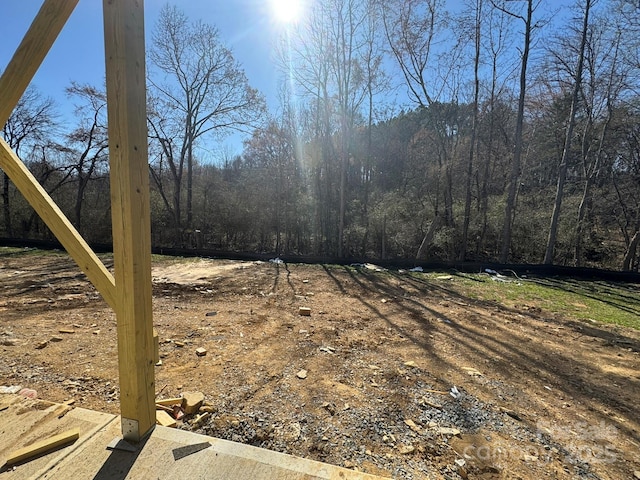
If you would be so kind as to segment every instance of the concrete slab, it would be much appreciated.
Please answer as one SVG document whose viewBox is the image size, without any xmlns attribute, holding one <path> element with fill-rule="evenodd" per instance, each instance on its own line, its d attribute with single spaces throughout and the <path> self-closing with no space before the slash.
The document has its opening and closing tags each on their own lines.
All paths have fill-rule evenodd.
<svg viewBox="0 0 640 480">
<path fill-rule="evenodd" d="M 57 480 L 80 479 L 108 480 L 147 479 L 231 480 L 236 479 L 267 480 L 321 480 L 373 480 L 382 478 L 302 458 L 167 427 L 157 426 L 149 437 L 139 444 L 134 452 L 118 449 L 110 450 L 106 447 L 121 436 L 119 417 L 75 407 L 60 419 L 53 412 L 61 406 L 50 405 L 45 408 L 37 402 L 13 400 L 2 413 L 2 426 L 0 430 L 0 466 L 11 451 L 73 427 L 80 428 L 80 438 L 73 444 L 17 466 L 0 472 L 0 480 L 45 479 Z M 6 398 L 0 397 L 0 409 Z M 191 450 L 192 445 L 194 453 L 183 455 Z"/>
</svg>

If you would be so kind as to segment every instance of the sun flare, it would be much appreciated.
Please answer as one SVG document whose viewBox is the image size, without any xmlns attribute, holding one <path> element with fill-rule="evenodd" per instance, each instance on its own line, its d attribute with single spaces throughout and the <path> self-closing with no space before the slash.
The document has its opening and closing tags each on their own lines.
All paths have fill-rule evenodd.
<svg viewBox="0 0 640 480">
<path fill-rule="evenodd" d="M 286 23 L 292 23 L 299 19 L 301 12 L 301 0 L 270 0 L 273 14 L 275 19 L 279 22 Z"/>
</svg>

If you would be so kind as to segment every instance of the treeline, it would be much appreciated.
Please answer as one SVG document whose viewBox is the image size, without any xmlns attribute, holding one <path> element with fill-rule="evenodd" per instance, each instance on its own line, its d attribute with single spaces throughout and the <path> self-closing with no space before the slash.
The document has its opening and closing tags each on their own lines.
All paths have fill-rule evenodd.
<svg viewBox="0 0 640 480">
<path fill-rule="evenodd" d="M 478 261 L 589 266 L 638 271 L 640 230 L 640 73 L 638 8 L 630 2 L 578 0 L 570 10 L 543 11 L 544 3 L 472 0 L 462 12 L 448 11 L 445 2 L 434 0 L 392 0 L 384 1 L 328 0 L 314 3 L 303 20 L 289 29 L 279 52 L 284 79 L 277 113 L 268 114 L 261 94 L 250 87 L 242 69 L 209 24 L 191 21 L 173 6 L 163 8 L 149 47 L 149 89 L 150 181 L 152 197 L 152 240 L 155 246 L 300 255 L 431 261 Z M 5 126 L 4 137 L 90 242 L 110 242 L 109 186 L 105 96 L 98 88 L 74 84 L 68 89 L 69 101 L 77 103 L 76 124 L 68 133 L 57 129 L 53 103 L 30 90 Z M 2 187 L 4 236 L 49 239 L 51 235 L 6 178 Z M 241 155 L 226 155 L 212 163 L 208 155 L 217 138 L 233 130 L 250 132 Z M 408 92 L 404 110 L 398 110 L 390 100 L 396 91 Z"/>
</svg>

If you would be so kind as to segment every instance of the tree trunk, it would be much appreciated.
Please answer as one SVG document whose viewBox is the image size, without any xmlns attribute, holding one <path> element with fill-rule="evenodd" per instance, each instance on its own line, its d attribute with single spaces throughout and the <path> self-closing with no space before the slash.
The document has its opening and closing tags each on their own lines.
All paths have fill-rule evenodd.
<svg viewBox="0 0 640 480">
<path fill-rule="evenodd" d="M 557 234 L 560 213 L 563 197 L 564 186 L 567 172 L 576 114 L 581 86 L 584 57 L 588 31 L 589 13 L 591 4 L 591 0 L 586 0 L 581 39 L 576 75 L 572 96 L 569 119 L 559 171 L 554 207 L 552 214 L 548 239 L 543 263 L 547 265 L 552 264 Z"/>
<path fill-rule="evenodd" d="M 192 228 L 193 212 L 192 204 L 193 192 L 193 147 L 192 142 L 190 139 L 187 154 L 187 197 L 186 201 L 187 219 L 187 228 Z"/>
<path fill-rule="evenodd" d="M 7 174 L 3 172 L 3 190 L 2 194 L 3 200 L 3 206 L 5 229 L 5 235 L 8 237 L 13 237 L 13 232 L 11 219 L 10 198 L 10 180 Z"/>
<path fill-rule="evenodd" d="M 422 241 L 416 254 L 416 260 L 419 260 L 422 254 L 424 247 L 432 242 L 433 238 L 438 227 L 441 222 L 441 216 L 436 216 L 432 222 Z"/>
<path fill-rule="evenodd" d="M 460 261 L 464 261 L 466 256 L 471 212 L 472 194 L 471 190 L 472 186 L 472 181 L 476 139 L 477 133 L 479 93 L 479 72 L 480 46 L 480 24 L 482 13 L 482 0 L 476 0 L 475 31 L 475 47 L 474 70 L 474 95 L 471 134 L 467 167 L 464 217 L 463 222 L 463 228 L 459 258 Z"/>
<path fill-rule="evenodd" d="M 527 0 L 527 17 L 525 23 L 525 35 L 524 48 L 522 57 L 520 77 L 520 89 L 516 124 L 514 153 L 511 165 L 505 210 L 502 234 L 502 243 L 500 259 L 500 263 L 507 263 L 511 244 L 512 228 L 515 206 L 517 189 L 520 176 L 522 150 L 523 148 L 523 133 L 524 111 L 526 91 L 526 76 L 531 37 L 533 5 L 533 0 Z"/>
<path fill-rule="evenodd" d="M 622 266 L 622 270 L 627 271 L 631 271 L 633 261 L 636 255 L 638 244 L 640 241 L 640 229 L 636 229 L 636 231 L 630 242 L 624 257 Z"/>
</svg>

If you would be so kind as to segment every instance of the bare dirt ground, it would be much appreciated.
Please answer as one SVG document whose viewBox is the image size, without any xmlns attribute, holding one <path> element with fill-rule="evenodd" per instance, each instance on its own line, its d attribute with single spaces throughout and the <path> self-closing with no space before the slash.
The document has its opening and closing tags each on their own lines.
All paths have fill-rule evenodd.
<svg viewBox="0 0 640 480">
<path fill-rule="evenodd" d="M 161 366 L 156 368 L 156 390 L 161 397 L 179 396 L 182 391 L 202 391 L 216 412 L 198 428 L 186 421 L 181 428 L 395 478 L 532 479 L 550 478 L 627 479 L 640 477 L 640 333 L 634 330 L 576 321 L 529 304 L 502 305 L 468 298 L 449 277 L 333 266 L 177 259 L 154 262 L 154 321 L 160 336 Z M 74 397 L 76 406 L 118 413 L 118 393 L 115 316 L 66 255 L 0 252 L 0 385 L 20 385 L 37 390 L 39 398 L 61 402 Z M 311 316 L 299 316 L 298 308 L 311 307 Z M 207 348 L 207 356 L 196 356 L 197 347 Z M 635 285 L 630 294 L 640 293 Z"/>
</svg>

